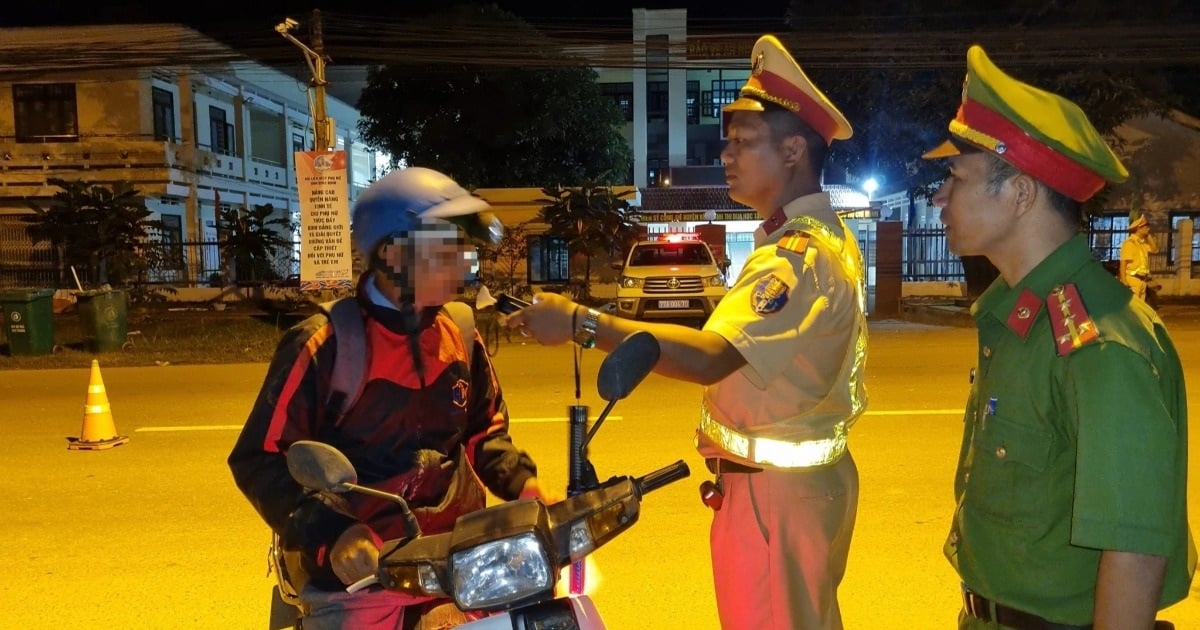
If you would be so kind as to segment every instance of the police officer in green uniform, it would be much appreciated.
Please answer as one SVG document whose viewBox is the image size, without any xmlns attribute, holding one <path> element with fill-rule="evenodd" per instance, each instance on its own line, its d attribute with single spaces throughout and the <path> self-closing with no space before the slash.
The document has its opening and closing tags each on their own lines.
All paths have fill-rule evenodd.
<svg viewBox="0 0 1200 630">
<path fill-rule="evenodd" d="M 964 603 L 959 628 L 1153 628 L 1157 611 L 1187 596 L 1196 560 L 1186 515 L 1187 405 L 1180 361 L 1165 327 L 1156 314 L 1093 259 L 1081 226 L 1080 205 L 1109 182 L 1123 181 L 1129 174 L 1076 104 L 1018 81 L 997 68 L 978 45 L 970 48 L 962 103 L 950 127 L 951 139 L 924 157 L 949 159 L 949 174 L 934 198 L 954 254 L 987 256 L 1001 274 L 971 308 L 979 333 L 978 365 L 964 417 L 964 434 L 955 481 L 956 511 L 944 552 L 961 577 Z"/>
</svg>

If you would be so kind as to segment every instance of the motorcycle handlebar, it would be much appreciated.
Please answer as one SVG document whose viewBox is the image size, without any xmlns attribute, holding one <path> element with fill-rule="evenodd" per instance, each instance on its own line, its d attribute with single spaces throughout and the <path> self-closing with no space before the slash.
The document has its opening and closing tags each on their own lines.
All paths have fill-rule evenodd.
<svg viewBox="0 0 1200 630">
<path fill-rule="evenodd" d="M 674 463 L 647 474 L 635 480 L 635 485 L 643 495 L 669 484 L 687 478 L 690 474 L 690 470 L 687 464 L 682 459 Z"/>
</svg>

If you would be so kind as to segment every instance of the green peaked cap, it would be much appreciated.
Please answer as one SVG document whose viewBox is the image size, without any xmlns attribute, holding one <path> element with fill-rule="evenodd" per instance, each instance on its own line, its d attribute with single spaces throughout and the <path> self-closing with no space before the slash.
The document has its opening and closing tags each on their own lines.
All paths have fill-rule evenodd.
<svg viewBox="0 0 1200 630">
<path fill-rule="evenodd" d="M 1088 199 L 1103 186 L 1105 181 L 1120 182 L 1128 178 L 1128 171 L 1078 106 L 1065 98 L 1014 79 L 994 64 L 980 45 L 972 45 L 967 52 L 967 76 L 964 84 L 962 104 L 949 128 L 955 138 L 992 152 L 1056 190 L 1080 202 Z M 944 157 L 958 153 L 957 149 L 943 145 L 925 154 L 927 158 Z"/>
</svg>

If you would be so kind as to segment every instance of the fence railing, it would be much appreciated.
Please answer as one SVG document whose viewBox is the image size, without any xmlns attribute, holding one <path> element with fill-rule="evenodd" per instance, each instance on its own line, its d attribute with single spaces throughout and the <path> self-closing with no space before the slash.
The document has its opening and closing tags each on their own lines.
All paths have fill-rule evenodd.
<svg viewBox="0 0 1200 630">
<path fill-rule="evenodd" d="M 234 284 L 292 284 L 299 275 L 299 242 L 283 249 L 273 259 L 264 261 L 232 259 L 223 253 L 220 240 L 195 242 L 149 242 L 143 245 L 143 257 L 152 263 L 141 283 L 182 287 L 212 286 L 219 287 Z M 0 287 L 38 287 L 71 288 L 74 284 L 69 270 L 60 269 L 50 243 L 33 243 L 25 230 L 27 224 L 0 221 Z M 964 281 L 965 275 L 961 260 L 949 251 L 944 228 L 941 224 L 910 227 L 903 232 L 901 275 L 904 281 Z M 1151 234 L 1159 246 L 1159 253 L 1151 255 L 1151 271 L 1157 275 L 1169 274 L 1177 264 L 1200 266 L 1200 248 L 1193 248 L 1192 261 L 1177 261 L 1173 232 L 1162 231 Z M 1098 260 L 1111 261 L 1119 260 L 1120 246 L 1129 235 L 1126 230 L 1092 228 L 1088 232 L 1089 244 Z M 863 253 L 869 263 L 874 260 L 874 242 L 865 242 Z M 79 277 L 90 277 L 90 269 L 76 268 Z"/>
<path fill-rule="evenodd" d="M 270 260 L 238 259 L 222 254 L 220 241 L 195 242 L 150 242 L 143 245 L 139 253 L 149 264 L 147 271 L 135 283 L 154 286 L 167 285 L 178 287 L 221 287 L 233 284 L 248 285 L 274 284 L 285 285 L 295 281 L 299 273 L 298 243 L 280 251 Z M 72 270 L 60 267 L 49 244 L 13 246 L 5 227 L 0 223 L 0 287 L 26 287 L 75 288 Z M 76 265 L 74 272 L 81 278 L 95 277 L 90 268 Z"/>
<path fill-rule="evenodd" d="M 965 281 L 965 274 L 961 259 L 950 252 L 946 239 L 944 226 L 923 225 L 906 229 L 902 236 L 902 251 L 901 274 L 903 281 Z"/>
</svg>

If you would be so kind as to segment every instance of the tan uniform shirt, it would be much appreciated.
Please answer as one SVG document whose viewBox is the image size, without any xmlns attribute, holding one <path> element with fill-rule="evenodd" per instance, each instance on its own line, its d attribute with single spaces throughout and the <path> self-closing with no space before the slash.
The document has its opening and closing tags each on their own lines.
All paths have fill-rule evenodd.
<svg viewBox="0 0 1200 630">
<path fill-rule="evenodd" d="M 739 350 L 747 364 L 721 381 L 706 388 L 703 395 L 706 416 L 696 439 L 701 455 L 783 468 L 795 467 L 794 449 L 768 449 L 770 439 L 792 444 L 815 440 L 840 440 L 843 449 L 847 431 L 866 406 L 864 371 L 867 331 L 864 307 L 865 289 L 861 255 L 857 241 L 831 207 L 827 192 L 794 199 L 782 209 L 789 221 L 769 234 L 760 226 L 755 235 L 756 245 L 736 282 L 709 319 L 704 329 L 721 335 Z M 715 422 L 735 430 L 734 434 L 705 430 L 705 422 Z"/>
<path fill-rule="evenodd" d="M 1151 241 L 1143 242 L 1136 235 L 1132 235 L 1121 245 L 1121 259 L 1125 264 L 1125 272 L 1127 277 L 1121 279 L 1123 283 L 1129 284 L 1130 276 L 1143 280 L 1148 279 L 1150 275 L 1150 265 L 1149 254 L 1156 252 Z"/>
</svg>

